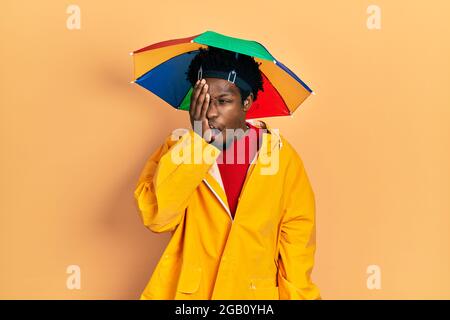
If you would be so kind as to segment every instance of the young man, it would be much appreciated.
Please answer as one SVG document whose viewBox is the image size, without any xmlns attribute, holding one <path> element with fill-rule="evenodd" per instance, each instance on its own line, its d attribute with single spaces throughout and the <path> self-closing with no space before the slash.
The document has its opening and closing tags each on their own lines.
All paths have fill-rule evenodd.
<svg viewBox="0 0 450 320">
<path fill-rule="evenodd" d="M 191 63 L 186 76 L 193 86 L 190 108 L 191 129 L 172 133 L 166 140 L 149 158 L 140 176 L 134 194 L 144 225 L 156 233 L 171 232 L 171 239 L 140 298 L 145 299 L 320 299 L 320 293 L 310 276 L 314 265 L 315 243 L 315 198 L 301 158 L 287 141 L 263 121 L 246 121 L 246 115 L 263 84 L 258 64 L 252 57 L 210 47 L 199 51 Z"/>
</svg>

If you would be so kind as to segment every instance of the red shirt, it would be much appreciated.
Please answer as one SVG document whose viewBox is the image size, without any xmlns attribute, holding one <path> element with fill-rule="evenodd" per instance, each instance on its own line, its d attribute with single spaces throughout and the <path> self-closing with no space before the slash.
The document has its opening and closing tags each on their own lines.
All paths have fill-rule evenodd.
<svg viewBox="0 0 450 320">
<path fill-rule="evenodd" d="M 260 147 L 262 129 L 258 128 L 247 122 L 246 123 L 250 128 L 245 135 L 238 140 L 235 139 L 228 147 L 222 151 L 217 159 L 218 166 L 224 186 L 230 211 L 233 218 L 238 204 L 238 200 L 243 185 L 245 181 L 248 169 L 250 164 Z M 234 150 L 234 156 L 232 151 L 230 150 Z"/>
</svg>

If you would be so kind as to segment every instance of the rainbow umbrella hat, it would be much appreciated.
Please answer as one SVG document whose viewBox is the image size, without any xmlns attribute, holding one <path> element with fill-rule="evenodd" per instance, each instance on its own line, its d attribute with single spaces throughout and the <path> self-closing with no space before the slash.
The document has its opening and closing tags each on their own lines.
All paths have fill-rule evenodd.
<svg viewBox="0 0 450 320">
<path fill-rule="evenodd" d="M 133 57 L 134 67 L 134 78 L 133 82 L 154 93 L 173 107 L 182 110 L 189 110 L 191 94 L 193 90 L 192 84 L 186 78 L 186 72 L 190 63 L 201 47 L 216 47 L 251 56 L 258 62 L 261 63 L 260 68 L 263 80 L 263 91 L 258 91 L 258 97 L 246 114 L 246 119 L 291 115 L 313 91 L 292 71 L 269 53 L 267 49 L 258 42 L 231 37 L 212 31 L 207 31 L 201 34 L 185 38 L 169 40 L 153 44 L 130 53 Z"/>
</svg>

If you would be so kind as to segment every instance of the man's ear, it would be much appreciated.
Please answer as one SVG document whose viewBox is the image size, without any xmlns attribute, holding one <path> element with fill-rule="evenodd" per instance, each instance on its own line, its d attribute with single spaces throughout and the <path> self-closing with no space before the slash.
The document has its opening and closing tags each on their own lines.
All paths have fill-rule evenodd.
<svg viewBox="0 0 450 320">
<path fill-rule="evenodd" d="M 243 108 L 244 112 L 247 112 L 250 108 L 253 102 L 253 97 L 254 97 L 253 93 L 250 93 L 246 99 L 244 101 Z"/>
</svg>

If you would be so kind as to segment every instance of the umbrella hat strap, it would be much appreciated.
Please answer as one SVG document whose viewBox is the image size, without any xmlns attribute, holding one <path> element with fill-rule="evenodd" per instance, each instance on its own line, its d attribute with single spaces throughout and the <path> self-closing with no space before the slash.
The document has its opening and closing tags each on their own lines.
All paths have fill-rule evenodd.
<svg viewBox="0 0 450 320">
<path fill-rule="evenodd" d="M 245 91 L 252 91 L 251 87 L 246 81 L 239 77 L 234 69 L 228 72 L 217 70 L 203 70 L 201 65 L 198 72 L 198 77 L 199 81 L 200 79 L 208 77 L 219 78 L 227 80 L 233 83 L 240 88 Z"/>
</svg>

